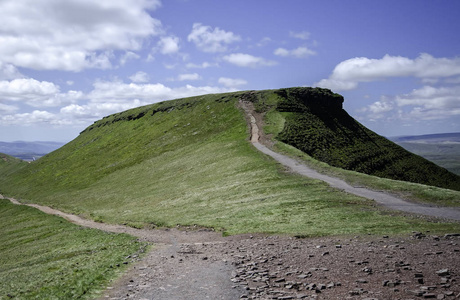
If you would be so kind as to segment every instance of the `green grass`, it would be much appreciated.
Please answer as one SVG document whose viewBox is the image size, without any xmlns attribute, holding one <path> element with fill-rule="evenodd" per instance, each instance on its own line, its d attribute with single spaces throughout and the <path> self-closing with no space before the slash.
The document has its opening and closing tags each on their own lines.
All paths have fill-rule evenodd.
<svg viewBox="0 0 460 300">
<path fill-rule="evenodd" d="M 312 168 L 322 173 L 341 178 L 350 184 L 356 186 L 366 186 L 376 190 L 383 190 L 411 201 L 442 206 L 456 207 L 460 207 L 460 192 L 431 186 L 384 178 L 368 175 L 353 171 L 346 170 L 339 168 L 333 167 L 327 164 L 316 160 L 310 156 L 291 146 L 281 142 L 277 142 L 275 146 L 278 152 L 283 153 L 297 159 Z"/>
<path fill-rule="evenodd" d="M 408 151 L 383 137 L 378 135 L 360 124 L 339 107 L 330 107 L 331 103 L 338 102 L 339 96 L 335 94 L 327 93 L 322 89 L 282 89 L 274 92 L 284 97 L 272 111 L 272 115 L 275 111 L 283 113 L 284 121 L 283 129 L 277 134 L 277 138 L 284 143 L 291 145 L 304 152 L 316 159 L 327 163 L 332 166 L 380 177 L 423 184 L 460 191 L 460 176 L 452 173 L 423 158 Z M 313 105 L 308 103 L 315 97 L 319 99 L 317 104 Z"/>
<path fill-rule="evenodd" d="M 11 175 L 16 172 L 20 169 L 27 166 L 29 164 L 28 163 L 22 160 L 3 153 L 0 153 L 0 174 L 5 178 Z"/>
<path fill-rule="evenodd" d="M 107 117 L 95 123 L 69 144 L 7 177 L 0 178 L 1 193 L 82 215 L 99 221 L 111 223 L 125 223 L 138 227 L 154 224 L 161 226 L 190 225 L 195 224 L 214 228 L 228 234 L 255 232 L 312 236 L 370 233 L 380 234 L 404 233 L 427 230 L 445 232 L 460 231 L 460 224 L 428 222 L 381 209 L 370 201 L 332 189 L 323 182 L 290 174 L 270 158 L 257 151 L 248 141 L 248 128 L 242 112 L 236 107 L 239 98 L 257 99 L 256 108 L 261 111 L 275 105 L 280 96 L 264 90 L 261 94 L 243 92 L 218 95 L 209 95 L 171 101 L 135 109 Z M 274 134 L 283 118 L 274 114 L 268 118 L 272 124 Z"/>
<path fill-rule="evenodd" d="M 124 267 L 123 263 L 128 255 L 140 254 L 144 249 L 145 245 L 136 241 L 133 237 L 120 234 L 112 234 L 96 230 L 83 228 L 72 224 L 59 217 L 47 215 L 34 208 L 12 204 L 8 201 L 0 199 L 0 218 L 2 222 L 0 229 L 0 299 L 90 299 L 95 297 L 111 279 L 115 277 Z"/>
</svg>

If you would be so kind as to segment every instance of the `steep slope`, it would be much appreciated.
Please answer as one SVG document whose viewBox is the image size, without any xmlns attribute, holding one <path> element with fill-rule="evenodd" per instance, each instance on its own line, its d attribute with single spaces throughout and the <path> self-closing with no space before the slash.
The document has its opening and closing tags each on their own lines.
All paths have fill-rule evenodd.
<svg viewBox="0 0 460 300">
<path fill-rule="evenodd" d="M 4 153 L 0 153 L 0 174 L 5 178 L 16 172 L 23 167 L 27 166 L 29 164 L 28 163 L 22 160 Z"/>
<path fill-rule="evenodd" d="M 276 110 L 283 113 L 285 120 L 283 130 L 279 132 L 278 139 L 303 151 L 316 159 L 327 163 L 333 166 L 381 177 L 418 183 L 456 190 L 460 190 L 460 177 L 419 156 L 413 154 L 385 138 L 380 136 L 363 126 L 355 120 L 341 107 L 342 97 L 327 90 L 317 89 L 299 88 L 297 89 L 282 89 L 274 92 L 280 97 Z"/>
<path fill-rule="evenodd" d="M 243 113 L 238 107 L 239 99 L 253 101 L 259 111 L 270 111 L 272 116 L 277 115 L 273 131 L 289 130 L 291 112 L 272 111 L 276 108 L 280 110 L 289 97 L 283 92 L 311 91 L 305 88 L 272 91 L 244 92 L 201 96 L 159 103 L 114 114 L 96 122 L 85 130 L 72 142 L 7 176 L 0 169 L 0 193 L 54 207 L 99 221 L 114 223 L 124 223 L 134 226 L 184 225 L 197 224 L 225 230 L 230 233 L 247 232 L 278 232 L 306 235 L 316 235 L 388 231 L 389 227 L 395 232 L 431 228 L 418 220 L 387 216 L 371 206 L 372 202 L 332 189 L 320 181 L 296 176 L 284 171 L 274 162 L 256 150 L 248 141 L 248 127 Z M 342 97 L 338 96 L 328 107 L 332 110 L 341 110 Z M 321 94 L 331 94 L 329 90 L 311 89 Z M 321 96 L 311 100 L 321 106 Z"/>
</svg>

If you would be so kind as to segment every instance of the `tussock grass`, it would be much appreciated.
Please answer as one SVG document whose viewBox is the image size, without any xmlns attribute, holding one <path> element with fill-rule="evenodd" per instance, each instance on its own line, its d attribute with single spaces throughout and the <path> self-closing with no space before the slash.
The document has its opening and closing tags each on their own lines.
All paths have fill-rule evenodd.
<svg viewBox="0 0 460 300">
<path fill-rule="evenodd" d="M 96 230 L 87 229 L 71 224 L 59 217 L 47 215 L 31 207 L 15 205 L 4 199 L 0 199 L 0 218 L 2 222 L 0 229 L 0 299 L 89 299 L 94 297 L 110 279 L 123 269 L 123 263 L 127 255 L 133 255 L 143 249 L 146 245 L 136 242 L 134 238 L 126 235 L 116 234 L 111 234 Z"/>
</svg>

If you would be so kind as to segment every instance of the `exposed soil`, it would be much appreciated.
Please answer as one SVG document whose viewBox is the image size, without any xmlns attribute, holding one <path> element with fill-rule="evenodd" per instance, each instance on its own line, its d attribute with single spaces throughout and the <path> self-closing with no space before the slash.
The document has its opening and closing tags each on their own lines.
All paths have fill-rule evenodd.
<svg viewBox="0 0 460 300">
<path fill-rule="evenodd" d="M 282 236 L 242 235 L 223 237 L 218 233 L 202 228 L 185 227 L 172 229 L 141 230 L 119 225 L 110 225 L 87 220 L 46 207 L 30 204 L 47 213 L 59 215 L 76 224 L 112 232 L 127 233 L 154 244 L 152 250 L 144 258 L 126 258 L 131 267 L 125 275 L 110 284 L 101 299 L 163 299 L 167 300 L 194 299 L 391 299 L 460 299 L 460 234 L 434 236 L 427 233 L 414 233 L 409 236 L 364 236 L 332 238 L 299 238 Z M 269 140 L 255 128 L 262 116 L 248 114 L 248 120 L 251 125 L 253 145 L 261 145 L 259 141 Z M 12 203 L 21 204 L 11 198 Z"/>
</svg>

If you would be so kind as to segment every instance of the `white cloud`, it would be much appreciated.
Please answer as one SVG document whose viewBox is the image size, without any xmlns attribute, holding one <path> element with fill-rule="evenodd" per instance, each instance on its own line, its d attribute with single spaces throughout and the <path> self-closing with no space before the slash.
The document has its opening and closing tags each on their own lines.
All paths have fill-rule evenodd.
<svg viewBox="0 0 460 300">
<path fill-rule="evenodd" d="M 132 82 L 143 83 L 148 82 L 149 80 L 149 76 L 146 72 L 140 71 L 129 77 L 129 78 Z"/>
<path fill-rule="evenodd" d="M 227 55 L 223 57 L 224 60 L 232 64 L 242 67 L 253 67 L 251 68 L 262 66 L 272 66 L 278 64 L 274 61 L 267 60 L 261 57 L 258 57 L 247 54 L 241 53 L 235 53 L 233 54 Z"/>
<path fill-rule="evenodd" d="M 224 77 L 220 77 L 218 80 L 218 83 L 230 88 L 236 88 L 240 86 L 248 84 L 247 83 L 247 81 L 243 79 L 237 79 Z"/>
<path fill-rule="evenodd" d="M 34 79 L 16 79 L 11 81 L 0 81 L 0 99 L 4 101 L 10 101 L 23 102 L 31 106 L 38 107 L 46 106 L 47 107 L 59 106 L 65 103 L 71 103 L 77 101 L 83 97 L 83 93 L 79 91 L 69 91 L 65 93 L 60 93 L 60 88 L 53 83 L 45 81 L 38 81 Z"/>
<path fill-rule="evenodd" d="M 178 79 L 176 80 L 183 81 L 191 81 L 198 80 L 202 79 L 200 75 L 196 73 L 192 73 L 190 74 L 182 74 L 178 75 Z"/>
<path fill-rule="evenodd" d="M 79 91 L 69 91 L 65 93 L 59 93 L 59 87 L 49 82 L 41 82 L 31 79 L 23 81 L 16 81 L 12 84 L 8 82 L 0 82 L 0 91 L 8 91 L 9 95 L 8 101 L 23 101 L 30 105 L 37 106 L 40 101 L 40 106 L 61 106 L 58 112 L 39 110 L 14 114 L 18 110 L 14 105 L 0 104 L 0 124 L 5 125 L 26 126 L 34 124 L 50 124 L 54 126 L 86 126 L 104 116 L 136 107 L 161 101 L 206 94 L 221 93 L 234 91 L 234 89 L 226 87 L 200 86 L 188 85 L 172 88 L 159 83 L 153 84 L 127 83 L 119 81 L 98 81 L 93 84 L 93 90 L 86 95 Z"/>
<path fill-rule="evenodd" d="M 413 120 L 441 120 L 447 118 L 460 116 L 460 87 L 439 87 L 425 86 L 419 89 L 414 89 L 411 93 L 389 97 L 381 97 L 381 99 L 362 109 L 360 112 L 366 114 L 368 119 L 377 119 L 385 117 L 392 119 L 399 119 L 404 121 Z"/>
<path fill-rule="evenodd" d="M 425 79 L 430 79 L 454 76 L 460 75 L 460 58 L 436 58 L 428 54 L 422 54 L 415 59 L 410 59 L 405 57 L 385 55 L 382 59 L 370 59 L 365 57 L 353 58 L 342 62 L 337 65 L 328 79 L 324 79 L 315 84 L 321 87 L 329 88 L 333 90 L 348 90 L 356 88 L 360 82 L 367 82 L 380 80 L 392 77 L 413 77 Z"/>
<path fill-rule="evenodd" d="M 179 38 L 174 36 L 164 36 L 166 37 L 162 37 L 158 43 L 158 45 L 160 53 L 165 54 L 173 54 L 178 52 L 179 50 Z"/>
<path fill-rule="evenodd" d="M 209 26 L 202 25 L 201 23 L 194 23 L 191 33 L 188 36 L 188 41 L 193 43 L 202 51 L 211 53 L 227 51 L 227 46 L 232 43 L 237 42 L 241 40 L 240 36 L 234 34 L 233 32 L 225 31 L 217 27 L 213 29 Z"/>
<path fill-rule="evenodd" d="M 316 55 L 316 52 L 306 47 L 300 47 L 290 50 L 288 50 L 284 48 L 279 48 L 274 51 L 275 56 L 276 55 L 285 57 L 290 56 L 297 58 L 302 58 L 313 55 Z"/>
<path fill-rule="evenodd" d="M 451 111 L 450 113 L 460 110 L 460 87 L 441 87 L 437 88 L 429 86 L 425 86 L 420 89 L 414 89 L 411 93 L 397 96 L 395 99 L 396 104 L 399 106 L 415 106 L 423 108 L 425 110 L 440 110 Z"/>
<path fill-rule="evenodd" d="M 1 117 L 0 123 L 4 125 L 14 125 L 29 126 L 34 124 L 43 123 L 57 125 L 61 125 L 64 123 L 61 121 L 59 121 L 55 114 L 45 111 L 37 110 L 32 111 L 34 112 L 28 113 L 22 113 L 11 115 L 6 115 Z"/>
<path fill-rule="evenodd" d="M 79 119 L 91 121 L 98 119 L 110 114 L 117 112 L 123 111 L 143 105 L 148 104 L 137 99 L 132 100 L 124 102 L 98 102 L 96 103 L 92 102 L 83 105 L 73 104 L 64 107 L 60 109 L 61 117 L 65 117 L 62 119 Z"/>
<path fill-rule="evenodd" d="M 58 93 L 59 93 L 59 87 L 50 82 L 42 81 L 38 81 L 34 79 L 15 79 L 11 81 L 0 81 L 0 95 L 1 99 L 5 100 L 14 101 L 23 101 L 34 100 L 35 98 L 46 99 Z"/>
<path fill-rule="evenodd" d="M 10 64 L 4 63 L 0 61 L 0 80 L 10 80 L 15 79 L 22 78 L 24 77 L 14 65 Z"/>
<path fill-rule="evenodd" d="M 303 40 L 308 40 L 310 37 L 310 32 L 305 31 L 297 32 L 292 32 L 292 30 L 289 34 L 289 36 L 295 38 Z"/>
<path fill-rule="evenodd" d="M 99 81 L 94 84 L 94 89 L 86 96 L 93 102 L 118 102 L 131 101 L 134 99 L 138 99 L 150 103 L 167 100 L 198 95 L 212 93 L 222 93 L 230 90 L 210 86 L 196 87 L 188 85 L 182 87 L 172 88 L 166 86 L 160 83 L 150 84 L 138 84 L 132 83 L 128 84 L 118 81 Z"/>
<path fill-rule="evenodd" d="M 80 71 L 86 68 L 106 68 L 110 67 L 111 52 L 116 50 L 127 51 L 134 51 L 140 49 L 144 40 L 149 37 L 158 34 L 162 31 L 160 22 L 149 15 L 148 11 L 157 8 L 160 4 L 159 0 L 114 1 L 110 0 L 93 1 L 85 0 L 44 0 L 40 1 L 30 0 L 17 1 L 13 0 L 2 0 L 0 4 L 0 20 L 2 20 L 2 29 L 0 35 L 0 61 L 22 67 L 40 70 L 54 70 Z"/>
</svg>

